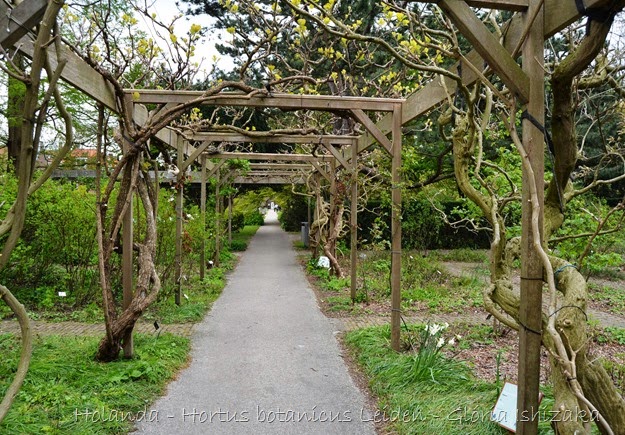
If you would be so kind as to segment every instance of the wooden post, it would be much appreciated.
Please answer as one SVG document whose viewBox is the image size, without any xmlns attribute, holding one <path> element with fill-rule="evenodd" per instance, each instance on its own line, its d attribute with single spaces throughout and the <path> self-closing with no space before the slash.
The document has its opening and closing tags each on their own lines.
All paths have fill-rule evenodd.
<svg viewBox="0 0 625 435">
<path fill-rule="evenodd" d="M 229 194 L 228 199 L 228 241 L 230 247 L 232 243 L 232 223 L 233 211 L 232 194 Z"/>
<path fill-rule="evenodd" d="M 358 227 L 357 220 L 358 194 L 358 150 L 357 141 L 351 146 L 352 180 L 350 214 L 350 250 L 351 272 L 351 281 L 350 290 L 352 302 L 355 302 L 357 290 L 357 263 L 358 259 L 357 246 Z"/>
<path fill-rule="evenodd" d="M 123 232 L 122 237 L 123 248 L 122 257 L 122 275 L 123 297 L 122 306 L 125 311 L 129 307 L 133 299 L 133 208 L 133 193 L 129 192 L 129 205 L 123 218 L 122 227 Z M 125 358 L 132 358 L 134 354 L 133 335 L 133 330 L 128 330 L 123 338 L 123 353 Z"/>
<path fill-rule="evenodd" d="M 221 200 L 220 195 L 220 170 L 218 169 L 215 174 L 216 179 L 215 196 L 215 211 L 216 215 L 215 224 L 216 229 L 215 240 L 215 246 L 214 267 L 219 267 L 220 263 L 221 235 L 221 215 L 220 217 L 221 209 L 220 204 Z"/>
<path fill-rule="evenodd" d="M 391 346 L 393 350 L 400 351 L 401 303 L 401 195 L 401 174 L 400 174 L 402 158 L 401 154 L 402 148 L 402 108 L 401 104 L 396 104 L 393 113 L 393 122 L 392 139 L 393 143 L 392 152 L 392 192 L 391 257 Z"/>
<path fill-rule="evenodd" d="M 318 256 L 318 252 L 319 246 L 321 239 L 321 229 L 318 229 L 316 235 L 315 246 L 313 252 L 313 256 L 316 257 Z M 314 220 L 318 222 L 320 217 L 320 202 L 316 199 L 322 195 L 317 196 L 316 194 L 315 199 L 316 197 L 314 212 Z M 321 175 L 317 173 L 315 176 L 315 183 L 316 187 L 319 192 L 321 191 Z M 311 226 L 312 228 L 312 223 Z"/>
<path fill-rule="evenodd" d="M 202 153 L 201 162 L 201 190 L 200 195 L 201 223 L 203 231 L 206 229 L 206 192 L 207 172 L 207 168 L 206 155 Z M 201 245 L 200 260 L 200 278 L 202 281 L 205 277 L 206 261 L 206 257 L 205 253 L 206 249 L 206 238 L 202 237 Z"/>
<path fill-rule="evenodd" d="M 180 171 L 177 177 L 177 182 L 176 189 L 177 193 L 176 198 L 176 237 L 175 244 L 176 248 L 175 253 L 175 302 L 177 306 L 181 304 L 182 269 L 182 244 L 183 222 L 183 207 L 184 203 L 183 196 L 183 187 L 184 173 Z M 183 146 L 183 141 L 182 137 L 179 137 L 177 143 L 177 164 L 178 168 L 181 168 L 184 161 Z"/>
<path fill-rule="evenodd" d="M 329 200 L 330 204 L 329 211 L 330 216 L 328 228 L 328 240 L 334 232 L 336 227 L 336 223 L 334 215 L 335 209 L 335 201 L 337 193 L 337 184 L 336 175 L 337 167 L 336 160 L 337 159 L 333 158 L 330 163 L 330 173 L 331 179 L 329 195 Z M 331 254 L 336 258 L 336 250 L 333 248 Z M 337 247 L 335 243 L 334 248 Z"/>
<path fill-rule="evenodd" d="M 518 376 L 519 382 L 517 403 L 518 415 L 517 434 L 535 435 L 538 430 L 538 416 L 540 369 L 540 361 L 542 322 L 541 316 L 542 312 L 543 267 L 532 240 L 531 218 L 532 212 L 528 184 L 529 176 L 524 169 L 522 195 L 521 278 L 519 319 L 522 327 L 519 333 L 519 357 Z M 544 56 L 543 52 L 544 40 L 544 12 L 541 11 L 533 24 L 523 48 L 523 68 L 530 80 L 530 98 L 526 111 L 544 126 Z M 544 180 L 544 134 L 527 120 L 522 122 L 523 145 L 528 153 L 533 170 L 540 203 L 539 227 L 542 232 L 543 222 Z M 530 0 L 528 10 L 524 13 L 526 22 L 543 3 L 539 0 Z M 523 414 L 530 418 L 520 418 Z"/>
<path fill-rule="evenodd" d="M 311 218 L 311 198 L 309 195 L 307 198 L 307 220 L 309 225 L 309 229 L 312 225 Z"/>
</svg>

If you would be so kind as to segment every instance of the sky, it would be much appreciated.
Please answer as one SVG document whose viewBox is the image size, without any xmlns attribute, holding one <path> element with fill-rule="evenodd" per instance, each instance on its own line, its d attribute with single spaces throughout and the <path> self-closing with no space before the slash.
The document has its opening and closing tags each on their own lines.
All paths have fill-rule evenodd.
<svg viewBox="0 0 625 435">
<path fill-rule="evenodd" d="M 220 55 L 215 48 L 215 43 L 218 42 L 213 36 L 220 33 L 225 40 L 228 36 L 226 31 L 215 32 L 210 30 L 200 46 L 196 49 L 196 62 L 202 60 L 202 69 L 210 70 L 212 66 L 214 57 L 216 56 L 221 70 L 231 70 L 233 67 L 232 59 Z M 179 9 L 176 7 L 176 3 L 180 3 L 183 11 L 187 9 L 187 5 L 183 1 L 163 0 L 148 0 L 148 5 L 152 3 L 154 4 L 148 9 L 156 13 L 158 19 L 165 23 L 169 23 L 175 15 L 180 13 Z M 184 17 L 180 19 L 176 22 L 176 32 L 178 37 L 183 36 L 189 29 L 192 24 L 198 24 L 205 28 L 209 28 L 214 21 L 209 15 L 203 15 Z M 149 34 L 151 33 L 143 18 L 138 19 L 144 24 L 144 28 Z"/>
</svg>

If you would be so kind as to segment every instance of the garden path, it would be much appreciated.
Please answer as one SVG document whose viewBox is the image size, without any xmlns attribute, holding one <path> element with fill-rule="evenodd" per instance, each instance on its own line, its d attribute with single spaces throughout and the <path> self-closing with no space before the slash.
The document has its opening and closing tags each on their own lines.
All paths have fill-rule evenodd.
<svg viewBox="0 0 625 435">
<path fill-rule="evenodd" d="M 336 328 L 319 310 L 315 296 L 296 258 L 290 238 L 279 226 L 273 212 L 254 237 L 236 269 L 230 276 L 224 292 L 205 319 L 194 328 L 191 364 L 169 386 L 167 394 L 149 408 L 158 412 L 158 421 L 140 422 L 138 432 L 150 434 L 191 434 L 195 433 L 246 434 L 284 433 L 303 434 L 373 434 L 372 414 L 367 410 L 365 399 L 350 377 L 335 336 Z"/>
</svg>

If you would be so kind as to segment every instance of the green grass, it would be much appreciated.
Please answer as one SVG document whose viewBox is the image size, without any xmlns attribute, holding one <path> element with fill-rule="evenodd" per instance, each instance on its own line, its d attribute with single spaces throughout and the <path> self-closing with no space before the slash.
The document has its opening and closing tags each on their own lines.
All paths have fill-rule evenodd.
<svg viewBox="0 0 625 435">
<path fill-rule="evenodd" d="M 449 435 L 472 434 L 479 435 L 508 433 L 490 420 L 490 414 L 500 391 L 497 385 L 484 382 L 473 377 L 469 368 L 462 363 L 445 357 L 441 354 L 418 355 L 415 351 L 398 353 L 390 349 L 390 329 L 387 325 L 349 332 L 345 337 L 345 341 L 368 378 L 371 391 L 378 399 L 379 413 L 374 415 L 374 419 L 388 424 L 393 433 L 406 434 L 433 434 Z M 546 396 L 540 405 L 546 416 L 550 415 L 547 410 L 553 405 L 550 392 L 546 391 Z M 539 425 L 539 434 L 552 433 L 548 421 L 541 421 Z M 404 337 L 411 335 L 404 333 Z"/>
<path fill-rule="evenodd" d="M 405 312 L 426 309 L 432 313 L 446 313 L 457 312 L 469 306 L 481 306 L 484 283 L 477 272 L 470 276 L 454 277 L 446 271 L 444 265 L 433 255 L 425 257 L 414 252 L 405 252 L 402 256 L 402 308 Z M 390 282 L 389 278 L 391 264 L 389 251 L 367 251 L 359 255 L 357 300 L 355 305 L 346 302 L 349 296 L 349 278 L 339 279 L 332 277 L 326 269 L 316 267 L 316 259 L 312 259 L 308 262 L 306 270 L 311 275 L 318 277 L 317 283 L 320 289 L 337 294 L 325 295 L 330 304 L 330 311 L 353 313 L 366 308 L 367 304 L 388 301 L 390 294 Z"/>
<path fill-rule="evenodd" d="M 625 292 L 619 289 L 607 286 L 598 286 L 591 284 L 589 286 L 590 292 L 590 296 L 593 300 L 604 303 L 609 307 L 609 311 L 614 314 L 622 314 L 625 309 Z"/>
<path fill-rule="evenodd" d="M 198 276 L 193 276 L 183 287 L 180 307 L 175 304 L 175 298 L 173 290 L 163 294 L 156 303 L 149 307 L 144 314 L 143 318 L 147 320 L 157 320 L 163 324 L 184 323 L 196 322 L 201 320 L 214 301 L 218 298 L 226 283 L 225 268 L 214 268 L 206 270 L 205 278 L 202 282 Z"/>
<path fill-rule="evenodd" d="M 93 361 L 99 337 L 62 337 L 48 336 L 36 339 L 31 366 L 23 386 L 8 414 L 0 426 L 0 433 L 15 434 L 116 434 L 127 433 L 132 427 L 131 419 L 141 415 L 136 413 L 147 410 L 146 417 L 155 415 L 149 406 L 164 390 L 166 384 L 186 362 L 190 346 L 188 339 L 168 334 L 152 336 L 138 334 L 135 339 L 136 357 L 130 360 L 121 360 L 106 364 Z M 11 335 L 0 335 L 0 354 L 4 360 L 0 367 L 0 396 L 4 394 L 13 375 L 19 356 L 19 341 Z"/>
<path fill-rule="evenodd" d="M 402 434 L 418 434 L 435 433 L 448 435 L 455 434 L 498 434 L 505 433 L 494 423 L 490 422 L 489 413 L 497 398 L 497 387 L 473 379 L 468 368 L 458 362 L 447 359 L 440 354 L 435 358 L 429 358 L 425 367 L 422 359 L 413 352 L 397 353 L 389 348 L 390 330 L 388 326 L 382 326 L 354 331 L 347 334 L 344 340 L 354 352 L 357 360 L 370 380 L 371 391 L 379 398 L 378 407 L 384 414 L 380 417 L 389 424 L 392 430 Z"/>
<path fill-rule="evenodd" d="M 248 225 L 238 231 L 232 234 L 232 239 L 234 243 L 234 241 L 243 242 L 247 244 L 250 240 L 255 234 L 260 227 L 261 226 L 255 225 Z"/>
</svg>

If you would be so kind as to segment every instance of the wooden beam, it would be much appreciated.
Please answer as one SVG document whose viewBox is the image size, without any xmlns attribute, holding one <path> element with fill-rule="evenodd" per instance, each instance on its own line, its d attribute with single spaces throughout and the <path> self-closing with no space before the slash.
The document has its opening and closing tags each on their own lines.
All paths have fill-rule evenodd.
<svg viewBox="0 0 625 435">
<path fill-rule="evenodd" d="M 252 185 L 286 185 L 301 184 L 305 184 L 304 178 L 295 179 L 279 177 L 265 177 L 259 178 L 243 176 L 239 176 L 233 180 L 233 184 Z"/>
<path fill-rule="evenodd" d="M 433 80 L 418 91 L 412 94 L 406 99 L 402 113 L 402 124 L 405 124 L 429 111 L 446 100 L 448 96 L 447 92 L 454 93 L 456 89 L 456 82 L 447 78 L 442 78 L 446 84 L 443 88 L 439 80 Z M 544 34 L 546 38 L 553 35 L 581 17 L 581 15 L 577 9 L 574 1 L 545 0 L 545 17 Z M 505 35 L 504 45 L 510 53 L 517 46 L 522 36 L 524 26 L 521 15 L 516 14 L 511 20 Z M 387 134 L 392 130 L 392 114 L 387 114 L 376 124 L 382 133 Z M 360 135 L 357 149 L 361 152 L 371 147 L 376 139 L 368 135 Z M 481 70 L 483 67 L 484 61 L 477 51 L 473 50 L 465 56 L 474 66 Z M 465 85 L 473 84 L 479 77 L 469 68 L 462 68 L 462 80 Z M 585 4 L 588 9 L 600 7 L 609 4 L 609 0 L 585 0 Z M 458 68 L 457 63 L 448 70 L 456 72 Z"/>
<path fill-rule="evenodd" d="M 245 135 L 247 134 L 233 133 L 200 132 L 195 133 L 188 137 L 189 140 L 198 141 L 224 142 L 247 143 L 284 143 L 307 144 L 329 143 L 336 145 L 349 145 L 355 140 L 356 136 L 326 135 L 305 135 L 283 134 L 273 134 L 267 131 L 268 135 L 255 134 Z"/>
<path fill-rule="evenodd" d="M 247 176 L 280 176 L 282 177 L 295 176 L 299 177 L 303 175 L 300 171 L 278 170 L 267 170 L 265 171 L 250 171 L 245 174 Z"/>
<path fill-rule="evenodd" d="M 319 162 L 313 161 L 312 160 L 312 164 L 320 175 L 324 178 L 330 183 L 332 183 L 332 178 L 330 174 L 326 169 L 321 166 Z"/>
<path fill-rule="evenodd" d="M 281 170 L 279 169 L 288 170 L 312 170 L 312 164 L 283 163 L 250 163 L 250 168 L 253 170 L 262 170 L 264 169 L 269 170 L 274 169 Z"/>
<path fill-rule="evenodd" d="M 310 162 L 329 161 L 335 158 L 329 155 L 316 155 L 303 154 L 257 153 L 245 153 L 239 152 L 237 153 L 220 153 L 207 155 L 210 159 L 224 159 L 261 160 L 288 161 L 298 162 L 305 161 Z"/>
<path fill-rule="evenodd" d="M 62 58 L 68 60 L 62 72 L 61 77 L 68 83 L 81 91 L 95 100 L 101 103 L 114 112 L 118 113 L 114 89 L 111 84 L 104 79 L 103 76 L 90 66 L 63 44 L 62 43 L 60 49 Z M 27 56 L 32 58 L 34 51 L 33 42 L 26 36 L 19 41 L 16 46 L 18 50 Z M 47 51 L 49 60 L 53 70 L 58 66 L 58 61 L 54 47 L 49 47 Z"/>
<path fill-rule="evenodd" d="M 466 2 L 469 6 L 479 8 L 494 9 L 501 10 L 516 11 L 520 12 L 526 10 L 528 7 L 528 0 L 466 0 Z M 409 0 L 411 1 L 423 3 L 438 3 L 438 1 L 432 0 Z"/>
<path fill-rule="evenodd" d="M 582 17 L 577 8 L 575 1 L 549 0 L 545 0 L 544 27 L 544 34 L 545 38 L 552 36 L 572 23 Z M 591 9 L 598 8 L 609 5 L 611 0 L 584 0 L 585 9 Z M 520 15 L 517 19 L 521 21 Z"/>
<path fill-rule="evenodd" d="M 536 412 L 539 406 L 540 366 L 542 335 L 542 309 L 543 265 L 534 242 L 535 233 L 532 228 L 532 219 L 536 217 L 533 213 L 538 213 L 539 240 L 542 240 L 544 200 L 544 162 L 545 142 L 544 133 L 525 118 L 522 123 L 523 147 L 528 154 L 533 174 L 523 166 L 522 195 L 521 250 L 521 270 L 519 323 L 525 327 L 519 329 L 519 343 L 518 374 L 519 384 L 517 400 L 517 433 L 525 435 L 537 435 L 539 419 Z M 530 9 L 523 14 L 528 22 L 536 9 L 539 13 L 531 28 L 523 48 L 523 58 L 529 60 L 524 62 L 524 69 L 530 78 L 530 98 L 526 111 L 543 126 L 545 109 L 544 98 L 544 37 L 543 26 L 544 18 L 541 0 L 530 0 Z M 532 209 L 529 182 L 535 183 L 540 206 L 538 211 Z M 527 419 L 519 417 L 524 415 L 533 416 Z"/>
<path fill-rule="evenodd" d="M 178 168 L 182 171 L 185 171 L 188 167 L 196 161 L 196 160 L 204 151 L 211 143 L 212 142 L 204 142 L 198 147 L 192 151 L 187 160 L 184 161 L 181 168 Z"/>
<path fill-rule="evenodd" d="M 208 177 L 211 178 L 217 175 L 217 180 L 219 180 L 218 171 L 221 167 L 225 164 L 226 160 L 221 160 L 223 161 L 220 161 L 211 168 L 208 173 Z"/>
<path fill-rule="evenodd" d="M 355 109 L 351 111 L 357 121 L 361 123 L 366 129 L 375 139 L 379 143 L 384 147 L 389 154 L 392 154 L 392 143 L 386 136 L 369 117 L 363 110 L 359 109 Z"/>
<path fill-rule="evenodd" d="M 350 168 L 350 165 L 346 160 L 339 150 L 336 149 L 333 145 L 329 144 L 324 144 L 324 147 L 333 155 L 340 165 L 347 169 L 348 168 Z"/>
<path fill-rule="evenodd" d="M 529 98 L 529 79 L 510 54 L 464 1 L 458 0 L 441 0 L 438 5 L 454 23 L 465 37 L 469 40 L 474 48 L 488 63 L 510 90 L 519 97 L 521 103 L 526 103 Z"/>
<path fill-rule="evenodd" d="M 275 94 L 271 96 L 257 95 L 252 96 L 239 92 L 223 92 L 217 95 L 209 97 L 202 103 L 214 106 L 226 106 L 276 108 L 291 110 L 313 110 L 328 111 L 347 110 L 358 108 L 369 111 L 392 111 L 395 103 L 405 101 L 401 99 L 335 96 L 321 95 Z M 204 91 L 183 91 L 135 89 L 128 89 L 124 91 L 134 96 L 134 102 L 144 104 L 187 103 L 193 100 L 202 98 Z"/>
<path fill-rule="evenodd" d="M 249 177 L 243 176 L 235 177 L 233 183 L 238 184 L 281 184 L 285 185 L 294 184 L 303 184 L 305 181 L 303 177 L 296 179 L 286 179 L 283 177 L 276 177 L 272 175 L 264 175 L 261 177 Z M 52 173 L 52 178 L 65 178 L 69 179 L 78 178 L 95 178 L 95 170 L 57 170 Z M 190 182 L 196 184 L 201 183 L 201 173 L 197 171 L 190 173 Z M 161 181 L 165 182 L 172 181 L 171 178 L 166 177 L 164 173 L 159 173 Z M 154 180 L 154 172 L 149 170 L 149 176 L 151 180 Z"/>
<path fill-rule="evenodd" d="M 0 44 L 5 50 L 10 48 L 29 32 L 29 30 L 36 26 L 42 19 L 48 4 L 48 0 L 31 0 L 24 1 L 10 9 L 5 2 L 0 2 Z"/>
<path fill-rule="evenodd" d="M 180 135 L 172 128 L 167 127 L 157 132 L 154 136 L 164 143 L 177 150 L 178 148 L 178 143 Z M 147 122 L 150 116 L 145 106 L 134 104 L 133 119 L 137 125 L 142 126 Z M 182 146 L 183 155 L 188 156 L 195 155 L 197 150 L 186 140 L 184 140 Z M 214 165 L 209 161 L 207 163 L 209 170 Z M 195 156 L 197 159 L 198 155 Z"/>
</svg>

